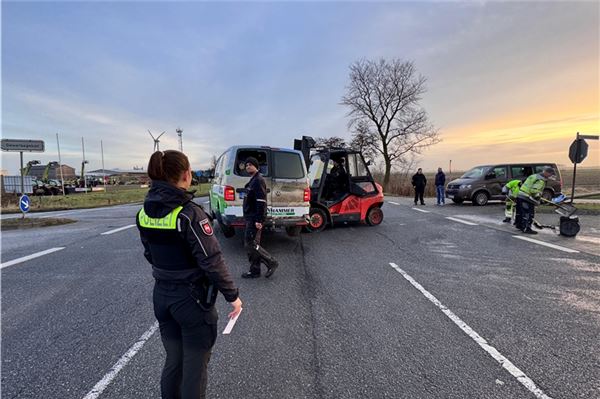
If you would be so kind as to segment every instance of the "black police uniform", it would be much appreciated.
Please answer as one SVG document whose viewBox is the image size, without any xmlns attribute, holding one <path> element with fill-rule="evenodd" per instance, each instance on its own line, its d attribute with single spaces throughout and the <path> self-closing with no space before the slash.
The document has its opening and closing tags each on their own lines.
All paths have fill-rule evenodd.
<svg viewBox="0 0 600 399">
<path fill-rule="evenodd" d="M 271 275 L 278 265 L 278 263 L 273 256 L 268 253 L 260 244 L 260 239 L 257 240 L 257 229 L 254 223 L 264 223 L 267 214 L 266 189 L 266 183 L 260 172 L 256 172 L 250 180 L 245 186 L 245 195 L 243 203 L 243 211 L 245 222 L 245 245 L 250 263 L 250 271 L 242 277 L 253 277 L 260 276 L 261 268 L 261 261 L 268 267 L 267 277 Z"/>
<path fill-rule="evenodd" d="M 152 265 L 155 282 L 153 296 L 154 312 L 159 324 L 162 341 L 166 352 L 166 359 L 161 378 L 161 393 L 163 399 L 192 399 L 205 398 L 207 379 L 207 367 L 217 334 L 216 325 L 218 316 L 214 304 L 219 290 L 229 303 L 238 299 L 238 291 L 225 264 L 218 241 L 214 236 L 211 221 L 203 209 L 192 201 L 193 195 L 166 182 L 153 181 L 142 208 L 138 213 L 136 220 L 144 250 L 144 256 Z"/>
</svg>

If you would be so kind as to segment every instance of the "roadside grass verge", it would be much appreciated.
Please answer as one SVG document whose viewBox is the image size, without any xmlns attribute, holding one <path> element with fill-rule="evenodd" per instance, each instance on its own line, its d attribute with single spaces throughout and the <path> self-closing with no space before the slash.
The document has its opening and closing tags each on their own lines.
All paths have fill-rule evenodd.
<svg viewBox="0 0 600 399">
<path fill-rule="evenodd" d="M 107 192 L 92 192 L 66 195 L 46 196 L 31 196 L 30 212 L 52 211 L 91 208 L 143 202 L 145 196 L 149 188 L 124 188 L 117 186 L 109 186 Z M 2 213 L 20 213 L 17 202 L 17 197 L 12 200 L 4 198 L 2 202 Z M 191 190 L 196 190 L 195 196 L 203 196 L 208 194 L 211 184 L 205 183 L 191 187 Z"/>
<path fill-rule="evenodd" d="M 9 230 L 22 229 L 54 226 L 67 224 L 76 222 L 76 220 L 64 218 L 14 218 L 2 220 L 0 224 L 0 230 Z"/>
</svg>

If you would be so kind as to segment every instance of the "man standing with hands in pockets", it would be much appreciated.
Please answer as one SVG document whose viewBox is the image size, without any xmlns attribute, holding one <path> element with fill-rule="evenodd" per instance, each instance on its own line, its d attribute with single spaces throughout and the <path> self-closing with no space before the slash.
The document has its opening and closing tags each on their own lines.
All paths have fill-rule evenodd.
<svg viewBox="0 0 600 399">
<path fill-rule="evenodd" d="M 243 278 L 255 278 L 260 277 L 261 269 L 261 262 L 265 263 L 267 270 L 265 277 L 269 278 L 278 266 L 278 261 L 262 247 L 260 245 L 261 234 L 266 216 L 267 212 L 266 185 L 265 181 L 259 171 L 259 163 L 257 159 L 253 157 L 248 157 L 245 162 L 245 167 L 247 172 L 251 177 L 250 181 L 245 185 L 245 194 L 243 204 L 243 211 L 245 222 L 245 234 L 244 241 L 250 263 L 250 270 L 242 275 Z"/>
</svg>

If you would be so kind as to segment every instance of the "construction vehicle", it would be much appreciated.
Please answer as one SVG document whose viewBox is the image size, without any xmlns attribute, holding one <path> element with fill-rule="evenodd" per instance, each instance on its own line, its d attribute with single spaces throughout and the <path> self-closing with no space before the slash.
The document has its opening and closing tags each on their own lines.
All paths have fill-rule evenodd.
<svg viewBox="0 0 600 399">
<path fill-rule="evenodd" d="M 21 171 L 23 176 L 28 176 L 32 166 L 40 164 L 40 161 L 38 160 L 32 160 L 27 162 L 26 167 L 24 167 Z"/>
<path fill-rule="evenodd" d="M 379 225 L 383 220 L 383 213 L 381 209 L 384 202 L 383 188 L 375 182 L 368 168 L 369 162 L 365 162 L 363 155 L 360 151 L 347 148 L 318 148 L 311 150 L 315 146 L 315 142 L 311 137 L 303 136 L 301 140 L 295 140 L 295 149 L 301 151 L 307 160 L 310 189 L 310 205 L 309 224 L 305 227 L 310 231 L 315 232 L 323 230 L 327 225 L 332 226 L 337 223 L 357 222 L 372 226 Z"/>
</svg>

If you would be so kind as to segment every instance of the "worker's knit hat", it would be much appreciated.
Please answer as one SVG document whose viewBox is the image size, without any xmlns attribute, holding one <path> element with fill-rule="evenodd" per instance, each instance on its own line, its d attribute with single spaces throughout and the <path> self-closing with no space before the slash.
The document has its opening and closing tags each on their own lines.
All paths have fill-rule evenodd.
<svg viewBox="0 0 600 399">
<path fill-rule="evenodd" d="M 257 159 L 253 157 L 248 157 L 245 162 L 246 166 L 248 164 L 252 164 L 254 166 L 258 169 L 259 169 L 259 163 Z"/>
</svg>

